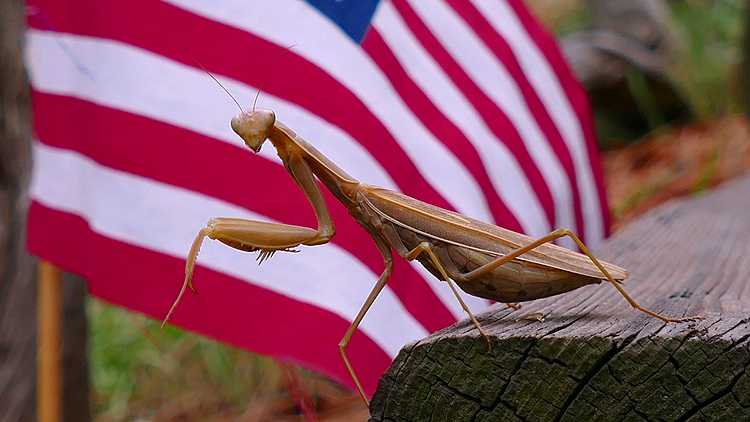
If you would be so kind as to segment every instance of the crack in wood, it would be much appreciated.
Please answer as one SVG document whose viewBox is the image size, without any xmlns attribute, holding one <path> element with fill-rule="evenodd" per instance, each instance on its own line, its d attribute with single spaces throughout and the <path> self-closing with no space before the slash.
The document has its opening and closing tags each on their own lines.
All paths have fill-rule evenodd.
<svg viewBox="0 0 750 422">
<path fill-rule="evenodd" d="M 699 403 L 697 406 L 690 410 L 681 418 L 676 422 L 685 422 L 690 421 L 692 417 L 697 415 L 705 409 L 710 407 L 714 403 L 718 401 L 727 395 L 731 393 L 738 380 L 746 373 L 743 371 L 733 378 L 730 384 L 726 388 L 710 398 L 710 399 L 703 403 Z M 737 400 L 738 405 L 740 400 Z"/>
<path fill-rule="evenodd" d="M 590 381 L 604 368 L 623 350 L 634 340 L 635 336 L 633 335 L 624 339 L 623 344 L 619 346 L 613 343 L 612 349 L 608 352 L 604 354 L 602 358 L 584 379 L 583 378 L 574 392 L 569 396 L 561 410 L 559 416 L 554 419 L 554 422 L 560 422 L 568 410 L 575 400 L 579 397 L 582 390 L 588 386 Z"/>
</svg>

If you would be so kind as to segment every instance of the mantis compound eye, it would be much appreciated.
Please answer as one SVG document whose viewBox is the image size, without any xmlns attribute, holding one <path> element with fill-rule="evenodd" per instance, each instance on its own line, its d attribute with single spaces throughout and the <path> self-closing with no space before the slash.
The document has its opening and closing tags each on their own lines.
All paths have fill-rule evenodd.
<svg viewBox="0 0 750 422">
<path fill-rule="evenodd" d="M 257 109 L 252 113 L 257 120 L 260 126 L 265 128 L 264 130 L 270 129 L 274 124 L 275 122 L 275 114 L 272 110 L 264 109 Z"/>
<path fill-rule="evenodd" d="M 241 136 L 240 134 L 242 125 L 243 118 L 243 114 L 239 114 L 234 116 L 231 120 L 231 126 L 234 132 Z"/>
</svg>

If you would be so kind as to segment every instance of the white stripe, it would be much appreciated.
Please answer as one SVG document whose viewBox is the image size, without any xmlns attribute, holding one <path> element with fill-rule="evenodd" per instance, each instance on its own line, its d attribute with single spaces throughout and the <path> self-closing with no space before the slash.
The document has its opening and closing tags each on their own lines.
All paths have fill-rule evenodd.
<svg viewBox="0 0 750 422">
<path fill-rule="evenodd" d="M 517 161 L 504 144 L 498 140 L 474 107 L 456 87 L 442 69 L 422 47 L 405 25 L 400 16 L 389 2 L 382 2 L 373 19 L 373 25 L 396 56 L 404 69 L 443 114 L 453 122 L 467 137 L 479 154 L 489 177 L 499 196 L 520 223 L 525 233 L 535 236 L 541 236 L 550 232 L 550 226 L 544 211 L 527 178 Z"/>
<path fill-rule="evenodd" d="M 451 8 L 441 1 L 420 1 L 408 0 L 410 5 L 446 49 L 476 84 L 493 100 L 509 119 L 518 132 L 527 150 L 550 190 L 554 203 L 555 220 L 554 225 L 576 229 L 574 207 L 570 182 L 565 171 L 533 116 L 517 84 L 504 66 L 465 22 Z M 575 247 L 573 242 L 567 238 L 562 243 L 570 247 Z M 544 234 L 543 230 L 529 234 L 537 237 Z"/>
<path fill-rule="evenodd" d="M 132 46 L 109 40 L 66 34 L 51 33 L 32 29 L 27 32 L 26 61 L 32 85 L 41 92 L 75 97 L 184 128 L 240 147 L 239 153 L 253 154 L 230 128 L 229 121 L 238 110 L 230 99 L 204 72 Z M 397 191 L 395 183 L 382 166 L 358 143 L 345 132 L 295 105 L 266 94 L 260 104 L 274 110 L 281 121 L 294 121 L 300 125 L 292 128 L 306 138 L 314 141 L 314 145 L 333 161 L 339 163 L 353 176 L 368 183 Z M 232 80 L 220 78 L 223 84 L 238 97 L 253 98 L 256 90 Z M 92 79 L 73 67 L 69 57 L 58 47 L 57 40 L 62 40 L 79 60 L 96 76 Z M 280 164 L 274 149 L 269 147 L 261 151 L 262 156 Z"/>
<path fill-rule="evenodd" d="M 593 172 L 590 165 L 586 143 L 581 124 L 555 73 L 539 48 L 532 40 L 513 10 L 505 1 L 489 0 L 471 0 L 500 35 L 508 42 L 527 78 L 536 91 L 562 136 L 571 154 L 576 172 L 579 192 L 582 204 L 583 221 L 586 226 L 584 242 L 592 248 L 604 238 L 604 225 L 601 213 L 600 202 Z"/>
<path fill-rule="evenodd" d="M 227 216 L 266 221 L 271 220 L 233 205 L 191 191 L 160 183 L 102 166 L 79 154 L 34 143 L 34 168 L 29 196 L 47 207 L 79 215 L 87 221 L 93 231 L 108 237 L 182 259 L 186 257 L 192 239 L 211 217 Z M 330 311 L 352 321 L 379 277 L 346 251 L 332 244 L 304 249 L 298 254 L 279 253 L 259 267 L 251 255 L 228 247 L 218 242 L 205 241 L 198 264 Z M 359 327 L 393 359 L 404 343 L 426 336 L 428 332 L 409 314 L 392 291 L 386 286 Z M 175 274 L 175 294 L 182 278 L 182 274 Z M 337 262 L 334 272 L 329 262 Z"/>
<path fill-rule="evenodd" d="M 393 136 L 428 182 L 460 213 L 486 221 L 491 220 L 491 214 L 480 188 L 469 172 L 462 164 L 414 115 L 392 87 L 384 74 L 363 50 L 337 26 L 306 2 L 294 0 L 273 0 L 248 2 L 244 0 L 228 0 L 221 2 L 206 2 L 202 0 L 169 0 L 168 2 L 210 19 L 248 31 L 282 46 L 295 45 L 294 52 L 324 70 L 354 93 L 383 124 Z"/>
</svg>

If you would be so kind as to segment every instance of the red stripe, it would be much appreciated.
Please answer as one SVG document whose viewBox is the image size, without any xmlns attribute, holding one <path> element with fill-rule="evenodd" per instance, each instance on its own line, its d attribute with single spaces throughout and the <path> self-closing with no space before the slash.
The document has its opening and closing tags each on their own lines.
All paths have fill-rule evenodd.
<svg viewBox="0 0 750 422">
<path fill-rule="evenodd" d="M 586 92 L 571 70 L 557 45 L 554 38 L 531 14 L 521 0 L 504 0 L 511 6 L 533 41 L 539 48 L 554 71 L 581 125 L 588 154 L 589 161 L 596 184 L 600 202 L 600 208 L 603 221 L 605 237 L 610 235 L 611 221 L 603 179 L 603 172 L 589 99 Z"/>
<path fill-rule="evenodd" d="M 536 92 L 527 79 L 510 47 L 504 38 L 492 28 L 490 24 L 472 3 L 465 1 L 447 0 L 450 5 L 483 41 L 486 45 L 503 64 L 519 88 L 523 96 L 529 110 L 545 136 L 546 142 L 550 145 L 565 171 L 570 182 L 571 188 L 576 226 L 580 236 L 584 237 L 584 226 L 579 192 L 577 187 L 575 167 L 569 150 L 556 126 L 547 112 L 545 107 Z M 551 225 L 559 228 L 560 223 Z"/>
<path fill-rule="evenodd" d="M 281 165 L 273 163 L 244 148 L 240 148 L 173 126 L 146 118 L 72 98 L 40 93 L 34 91 L 34 113 L 45 123 L 36 127 L 38 138 L 50 146 L 77 151 L 108 167 L 205 194 L 243 207 L 285 223 L 317 228 L 316 219 L 306 198 Z M 416 271 L 402 259 L 397 259 L 389 285 L 412 315 L 430 331 L 435 331 L 455 322 L 455 318 Z M 349 215 L 330 192 L 321 188 L 338 233 L 332 242 L 348 251 L 379 275 L 384 269 L 383 259 L 369 236 Z"/>
<path fill-rule="evenodd" d="M 496 222 L 504 227 L 517 231 L 521 231 L 521 226 L 498 196 L 489 178 L 484 170 L 484 165 L 474 147 L 462 132 L 447 118 L 437 108 L 407 74 L 375 28 L 371 28 L 362 44 L 363 49 L 367 52 L 384 72 L 396 90 L 412 111 L 433 134 L 437 138 L 462 162 L 465 168 L 469 170 L 481 188 Z"/>
<path fill-rule="evenodd" d="M 404 0 L 393 0 L 392 2 L 409 28 L 426 50 L 444 70 L 457 87 L 474 106 L 490 129 L 500 141 L 504 143 L 516 159 L 526 175 L 547 216 L 550 225 L 554 225 L 554 204 L 549 188 L 546 184 L 542 175 L 532 159 L 516 129 L 505 114 L 473 81 L 445 49 L 416 14 Z"/>
<path fill-rule="evenodd" d="M 235 28 L 212 21 L 162 2 L 151 0 L 134 0 L 130 2 L 81 0 L 74 2 L 39 1 L 35 3 L 60 31 L 121 41 L 153 52 L 190 66 L 197 67 L 183 49 L 183 45 L 213 73 L 229 77 L 257 87 L 266 75 L 268 67 L 287 46 L 280 47 L 263 39 Z M 339 127 L 357 140 L 390 174 L 404 193 L 444 208 L 454 209 L 423 177 L 383 124 L 371 113 L 359 99 L 338 81 L 312 63 L 297 55 L 292 49 L 281 57 L 278 63 L 268 75 L 264 91 L 297 104 Z M 30 26 L 48 30 L 32 19 Z"/>
<path fill-rule="evenodd" d="M 195 278 L 202 285 L 216 287 L 212 289 L 202 289 L 200 295 L 186 294 L 171 321 L 180 326 L 226 343 L 325 373 L 353 389 L 353 384 L 336 347 L 350 324 L 339 316 L 319 308 L 204 268 L 197 268 Z M 33 201 L 30 208 L 27 244 L 31 253 L 44 257 L 65 270 L 78 273 L 87 279 L 92 294 L 103 299 L 138 311 L 157 319 L 163 319 L 178 293 L 184 269 L 184 261 L 113 240 L 92 231 L 81 217 L 47 208 Z M 372 394 L 380 376 L 390 363 L 390 359 L 369 337 L 358 331 L 354 336 L 348 349 L 348 355 L 366 391 Z M 50 237 L 50 230 L 58 234 Z"/>
</svg>

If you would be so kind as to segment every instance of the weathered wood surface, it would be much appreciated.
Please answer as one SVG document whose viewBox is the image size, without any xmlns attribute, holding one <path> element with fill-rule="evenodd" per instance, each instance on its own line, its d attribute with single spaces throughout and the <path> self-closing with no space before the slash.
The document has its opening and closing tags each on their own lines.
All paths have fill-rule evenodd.
<svg viewBox="0 0 750 422">
<path fill-rule="evenodd" d="M 371 404 L 372 421 L 642 421 L 750 420 L 750 206 L 750 175 L 696 198 L 668 203 L 627 226 L 596 251 L 599 257 L 632 270 L 624 286 L 639 304 L 668 316 L 704 315 L 705 320 L 698 323 L 667 324 L 632 309 L 610 284 L 591 285 L 560 296 L 524 303 L 522 310 L 513 312 L 500 304 L 477 316 L 493 342 L 490 353 L 468 319 L 403 348 L 380 382 Z M 515 319 L 536 311 L 545 314 L 546 322 Z"/>
</svg>

